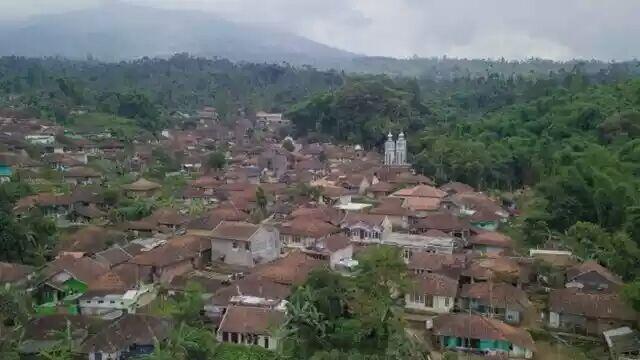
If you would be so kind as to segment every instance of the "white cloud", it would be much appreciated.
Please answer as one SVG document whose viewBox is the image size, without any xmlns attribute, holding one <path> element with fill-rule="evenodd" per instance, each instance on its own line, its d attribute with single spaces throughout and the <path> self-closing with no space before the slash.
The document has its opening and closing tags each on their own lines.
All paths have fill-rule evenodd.
<svg viewBox="0 0 640 360">
<path fill-rule="evenodd" d="M 640 43 L 635 41 L 640 35 L 640 22 L 636 20 L 640 11 L 640 0 L 630 0 L 440 0 L 120 0 L 125 2 L 149 6 L 197 10 L 211 12 L 234 21 L 263 24 L 302 35 L 323 43 L 364 54 L 407 57 L 416 54 L 422 56 L 447 56 L 524 58 L 535 56 L 559 59 L 574 57 L 609 59 L 628 59 L 640 54 Z M 0 20 L 20 18 L 30 15 L 94 6 L 102 0 L 0 0 Z"/>
</svg>

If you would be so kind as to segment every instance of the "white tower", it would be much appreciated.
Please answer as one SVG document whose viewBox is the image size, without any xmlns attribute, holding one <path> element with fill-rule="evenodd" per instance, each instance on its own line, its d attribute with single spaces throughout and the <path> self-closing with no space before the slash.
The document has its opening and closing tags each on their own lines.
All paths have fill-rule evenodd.
<svg viewBox="0 0 640 360">
<path fill-rule="evenodd" d="M 398 139 L 395 146 L 395 164 L 398 165 L 406 165 L 406 160 L 407 146 L 406 141 L 404 137 L 404 133 L 402 132 L 398 135 Z"/>
<path fill-rule="evenodd" d="M 396 146 L 391 133 L 389 131 L 387 140 L 385 143 L 385 165 L 394 165 L 395 163 L 395 146 Z"/>
</svg>

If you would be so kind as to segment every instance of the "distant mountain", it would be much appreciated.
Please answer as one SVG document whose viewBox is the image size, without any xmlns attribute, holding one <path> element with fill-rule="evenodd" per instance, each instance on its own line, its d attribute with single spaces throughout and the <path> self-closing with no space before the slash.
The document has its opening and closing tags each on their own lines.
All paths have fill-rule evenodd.
<svg viewBox="0 0 640 360">
<path fill-rule="evenodd" d="M 228 58 L 237 61 L 262 62 L 277 62 L 286 61 L 297 65 L 306 64 L 322 67 L 338 67 L 342 62 L 349 61 L 356 55 L 293 34 L 231 22 L 203 12 L 179 10 L 165 10 L 136 6 L 115 2 L 95 8 L 61 14 L 36 17 L 23 23 L 0 26 L 0 55 L 15 55 L 32 57 L 61 56 L 76 59 L 83 59 L 90 55 L 97 59 L 108 61 L 126 60 L 144 57 L 163 57 L 182 52 L 200 56 Z"/>
</svg>

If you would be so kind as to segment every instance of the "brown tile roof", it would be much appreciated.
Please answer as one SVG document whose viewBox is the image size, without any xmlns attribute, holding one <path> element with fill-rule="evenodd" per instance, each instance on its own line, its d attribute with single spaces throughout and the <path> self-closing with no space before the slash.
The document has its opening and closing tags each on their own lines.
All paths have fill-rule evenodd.
<svg viewBox="0 0 640 360">
<path fill-rule="evenodd" d="M 80 350 L 83 353 L 101 352 L 108 353 L 115 353 L 119 351 L 127 351 L 132 345 L 145 346 L 153 345 L 168 338 L 173 328 L 171 320 L 150 315 L 142 314 L 126 314 L 93 336 L 85 340 Z"/>
<path fill-rule="evenodd" d="M 91 168 L 87 167 L 74 167 L 69 169 L 63 173 L 63 176 L 69 178 L 81 177 L 84 178 L 84 177 L 91 178 L 98 178 L 102 176 L 102 174 L 95 170 Z"/>
<path fill-rule="evenodd" d="M 224 306 L 226 306 L 229 302 L 232 296 L 250 296 L 273 300 L 282 300 L 288 297 L 291 293 L 291 289 L 289 285 L 281 284 L 257 275 L 250 274 L 249 276 L 234 282 L 228 286 L 220 289 L 215 292 L 211 300 L 213 304 Z"/>
<path fill-rule="evenodd" d="M 354 225 L 361 222 L 365 223 L 371 226 L 381 226 L 386 217 L 385 215 L 368 214 L 352 213 L 347 213 L 342 223 L 348 226 Z"/>
<path fill-rule="evenodd" d="M 271 334 L 279 328 L 285 322 L 285 313 L 278 310 L 258 307 L 244 306 L 235 306 L 233 305 L 228 307 L 219 328 L 219 332 L 228 332 L 248 334 L 265 335 Z"/>
<path fill-rule="evenodd" d="M 444 198 L 447 194 L 443 191 L 429 185 L 418 185 L 414 187 L 402 189 L 395 192 L 391 195 L 398 197 L 423 197 L 440 198 Z"/>
<path fill-rule="evenodd" d="M 351 243 L 348 237 L 343 234 L 335 234 L 330 236 L 323 240 L 324 247 L 331 252 L 333 252 L 347 248 Z"/>
<path fill-rule="evenodd" d="M 108 271 L 107 267 L 93 259 L 86 257 L 77 258 L 72 256 L 61 256 L 46 265 L 42 272 L 46 280 L 63 271 L 67 272 L 76 279 L 83 282 L 88 285 L 89 284 L 100 276 Z"/>
<path fill-rule="evenodd" d="M 575 266 L 567 270 L 567 280 L 571 281 L 580 275 L 590 272 L 596 272 L 609 281 L 614 284 L 620 285 L 624 283 L 619 277 L 611 272 L 600 264 L 593 260 L 590 260 Z"/>
<path fill-rule="evenodd" d="M 448 314 L 441 315 L 433 319 L 433 333 L 438 336 L 450 336 L 476 339 L 499 340 L 507 341 L 524 348 L 534 351 L 536 347 L 531 336 L 526 330 L 514 327 L 497 320 L 478 315 L 460 314 Z"/>
<path fill-rule="evenodd" d="M 100 209 L 93 203 L 86 206 L 79 204 L 75 204 L 73 211 L 77 214 L 83 217 L 91 219 L 97 219 L 106 216 L 106 213 Z"/>
<path fill-rule="evenodd" d="M 372 192 L 381 192 L 388 193 L 392 192 L 395 188 L 395 185 L 385 182 L 381 181 L 377 183 L 370 186 L 367 190 L 367 191 Z"/>
<path fill-rule="evenodd" d="M 33 267 L 26 265 L 14 263 L 0 262 L 0 284 L 7 283 L 12 283 L 27 279 L 28 275 L 32 274 L 35 270 Z"/>
<path fill-rule="evenodd" d="M 422 252 L 416 252 L 409 258 L 408 269 L 423 269 L 428 271 L 439 272 L 451 269 L 463 269 L 466 265 L 467 258 L 461 254 L 457 254 L 453 255 L 449 254 L 441 254 Z"/>
<path fill-rule="evenodd" d="M 458 290 L 458 280 L 441 274 L 433 273 L 424 273 L 426 274 L 417 275 L 412 278 L 413 290 L 415 292 L 420 292 L 425 294 L 434 296 L 453 297 L 455 298 Z"/>
<path fill-rule="evenodd" d="M 176 247 L 183 248 L 187 249 L 191 251 L 200 253 L 200 252 L 211 249 L 211 239 L 207 237 L 191 235 L 180 236 L 174 237 L 168 240 L 168 245 Z"/>
<path fill-rule="evenodd" d="M 474 299 L 482 301 L 486 305 L 490 304 L 495 307 L 516 309 L 522 311 L 530 307 L 531 305 L 526 293 L 521 289 L 506 283 L 479 282 L 472 284 L 464 284 L 459 297 Z"/>
<path fill-rule="evenodd" d="M 253 274 L 272 281 L 282 284 L 290 285 L 303 283 L 306 279 L 309 273 L 314 270 L 329 265 L 326 261 L 315 259 L 306 255 L 301 252 L 297 251 L 291 253 L 285 257 L 276 260 L 270 263 L 259 265 L 254 269 Z"/>
<path fill-rule="evenodd" d="M 132 254 L 129 253 L 119 246 L 116 246 L 95 254 L 95 259 L 111 267 L 126 262 L 132 258 Z"/>
<path fill-rule="evenodd" d="M 340 231 L 339 228 L 321 220 L 315 218 L 297 217 L 290 221 L 283 223 L 280 228 L 281 234 L 296 235 L 315 238 L 323 237 Z"/>
<path fill-rule="evenodd" d="M 147 252 L 143 252 L 131 259 L 130 263 L 141 265 L 162 267 L 179 262 L 187 261 L 195 258 L 197 254 L 190 250 L 177 246 L 173 246 L 167 243 L 166 245 L 158 247 Z"/>
<path fill-rule="evenodd" d="M 235 240 L 245 241 L 249 241 L 252 236 L 260 229 L 259 225 L 252 224 L 245 222 L 227 221 L 223 221 L 211 232 L 211 237 L 220 239 Z"/>
<path fill-rule="evenodd" d="M 434 211 L 439 209 L 441 204 L 441 199 L 437 198 L 421 197 L 408 197 L 404 203 L 404 207 L 414 211 Z"/>
<path fill-rule="evenodd" d="M 383 199 L 375 208 L 371 209 L 369 213 L 372 214 L 392 216 L 412 216 L 416 214 L 411 210 L 402 206 L 404 201 L 402 198 L 397 198 L 389 197 Z"/>
<path fill-rule="evenodd" d="M 90 225 L 80 229 L 63 240 L 59 251 L 78 252 L 82 252 L 88 254 L 92 254 L 104 250 L 112 244 L 124 240 L 125 236 L 123 233 L 98 226 Z"/>
<path fill-rule="evenodd" d="M 435 229 L 447 232 L 454 231 L 461 231 L 469 229 L 469 225 L 463 220 L 450 213 L 439 213 L 435 214 L 432 214 L 418 220 L 415 226 L 416 228 L 425 229 Z"/>
<path fill-rule="evenodd" d="M 156 209 L 148 219 L 154 221 L 160 225 L 168 225 L 177 226 L 186 224 L 189 220 L 189 217 L 179 214 L 177 210 L 169 208 Z"/>
<path fill-rule="evenodd" d="M 133 183 L 126 185 L 121 186 L 124 190 L 135 191 L 148 191 L 155 190 L 161 188 L 161 185 L 143 178 L 139 179 Z"/>
<path fill-rule="evenodd" d="M 451 182 L 441 186 L 440 189 L 448 193 L 455 194 L 453 193 L 458 193 L 475 192 L 475 189 L 469 185 L 463 183 L 457 182 Z"/>
<path fill-rule="evenodd" d="M 88 293 L 94 292 L 109 291 L 113 291 L 124 292 L 129 289 L 135 285 L 135 283 L 129 284 L 115 272 L 109 271 L 100 276 L 90 283 L 88 287 Z"/>
<path fill-rule="evenodd" d="M 300 207 L 291 212 L 291 217 L 295 218 L 299 217 L 312 218 L 318 219 L 332 224 L 337 225 L 341 222 L 344 217 L 337 209 L 329 207 Z"/>
<path fill-rule="evenodd" d="M 480 231 L 479 233 L 473 236 L 469 240 L 469 244 L 484 245 L 492 246 L 496 247 L 511 248 L 513 247 L 513 240 L 508 236 L 502 233 L 493 231 Z"/>
<path fill-rule="evenodd" d="M 549 308 L 551 312 L 579 315 L 591 318 L 599 318 L 634 321 L 637 320 L 638 315 L 618 294 L 587 293 L 574 289 L 564 289 L 552 290 L 549 297 Z"/>
</svg>

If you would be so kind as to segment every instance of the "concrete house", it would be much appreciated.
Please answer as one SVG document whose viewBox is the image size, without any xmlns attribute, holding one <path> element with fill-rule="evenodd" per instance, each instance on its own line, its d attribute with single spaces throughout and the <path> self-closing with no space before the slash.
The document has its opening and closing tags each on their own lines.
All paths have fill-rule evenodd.
<svg viewBox="0 0 640 360">
<path fill-rule="evenodd" d="M 510 324 L 519 324 L 522 320 L 524 314 L 532 305 L 528 299 L 527 294 L 522 290 L 510 284 L 504 283 L 480 282 L 479 283 L 467 284 L 463 285 L 459 296 L 461 300 L 461 309 L 468 309 L 481 314 L 498 318 Z"/>
<path fill-rule="evenodd" d="M 332 234 L 339 232 L 339 228 L 331 224 L 319 219 L 311 217 L 297 217 L 290 221 L 284 223 L 279 227 L 282 246 L 297 248 L 305 248 L 311 246 L 318 240 L 326 237 Z"/>
<path fill-rule="evenodd" d="M 228 264 L 252 267 L 258 264 L 269 262 L 277 258 L 280 253 L 280 238 L 278 229 L 262 225 L 256 225 L 245 222 L 223 221 L 210 233 L 212 244 L 213 262 L 221 260 Z"/>
<path fill-rule="evenodd" d="M 340 225 L 343 231 L 353 242 L 366 243 L 381 243 L 388 238 L 392 230 L 392 225 L 388 217 L 381 215 L 362 214 L 352 213 L 348 213 Z"/>
<path fill-rule="evenodd" d="M 623 280 L 595 261 L 591 260 L 567 269 L 567 282 L 565 286 L 568 288 L 576 288 L 589 291 L 608 292 L 614 292 L 619 289 L 623 284 Z"/>
<path fill-rule="evenodd" d="M 129 263 L 137 265 L 140 273 L 149 274 L 149 279 L 143 279 L 147 282 L 158 282 L 166 284 L 171 282 L 174 277 L 182 275 L 195 269 L 198 257 L 198 253 L 178 245 L 167 244 L 163 246 L 159 246 L 151 250 L 142 252 L 129 261 Z"/>
<path fill-rule="evenodd" d="M 276 350 L 279 340 L 275 335 L 278 329 L 285 322 L 285 314 L 283 310 L 270 308 L 254 306 L 237 306 L 233 305 L 228 307 L 224 315 L 217 332 L 217 340 L 221 342 L 237 344 L 259 346 L 269 350 Z"/>
<path fill-rule="evenodd" d="M 509 358 L 526 359 L 532 359 L 536 350 L 534 341 L 529 333 L 524 329 L 513 327 L 498 320 L 477 315 L 461 314 L 449 314 L 441 315 L 433 319 L 432 330 L 437 343 L 443 348 L 454 351 L 464 351 L 487 354 L 499 353 Z"/>
<path fill-rule="evenodd" d="M 85 358 L 89 360 L 112 360 L 131 359 L 143 357 L 152 353 L 157 342 L 165 341 L 169 336 L 173 327 L 172 323 L 169 319 L 146 315 L 139 314 L 137 315 L 126 315 L 116 320 L 104 328 L 94 335 L 87 338 L 83 343 L 78 352 Z"/>
<path fill-rule="evenodd" d="M 408 310 L 433 313 L 447 313 L 451 312 L 454 306 L 458 288 L 458 280 L 444 275 L 433 273 L 428 273 L 414 276 L 411 288 L 405 296 L 405 308 Z"/>
<path fill-rule="evenodd" d="M 575 289 L 560 289 L 551 291 L 549 299 L 549 327 L 565 331 L 575 331 L 598 336 L 604 331 L 624 326 L 633 326 L 637 321 L 638 315 L 618 294 L 600 293 L 588 293 Z"/>
<path fill-rule="evenodd" d="M 305 254 L 320 260 L 327 260 L 331 269 L 336 269 L 343 261 L 352 259 L 353 255 L 353 246 L 348 237 L 343 234 L 335 234 L 318 240 L 314 243 L 303 250 Z"/>
</svg>

